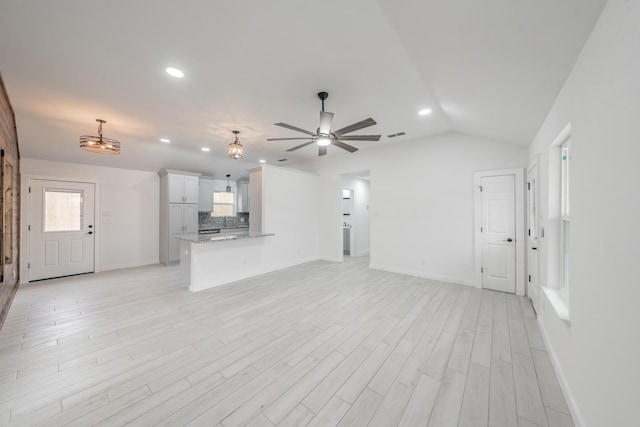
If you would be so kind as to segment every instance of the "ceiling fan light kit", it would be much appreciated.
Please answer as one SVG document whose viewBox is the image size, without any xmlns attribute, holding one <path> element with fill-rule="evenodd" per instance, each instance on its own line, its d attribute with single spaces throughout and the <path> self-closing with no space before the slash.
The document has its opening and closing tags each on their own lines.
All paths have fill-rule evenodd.
<svg viewBox="0 0 640 427">
<path fill-rule="evenodd" d="M 80 136 L 80 148 L 85 151 L 97 154 L 118 155 L 121 151 L 121 145 L 119 141 L 103 137 L 102 126 L 107 121 L 100 119 L 95 119 L 99 123 L 98 128 L 98 136 L 84 135 Z"/>
<path fill-rule="evenodd" d="M 323 156 L 327 154 L 327 146 L 332 145 L 341 148 L 352 153 L 359 149 L 343 142 L 344 141 L 379 141 L 381 135 L 345 135 L 347 134 L 376 124 L 375 120 L 369 118 L 332 132 L 331 127 L 334 114 L 324 110 L 324 102 L 328 97 L 328 92 L 319 92 L 318 95 L 322 103 L 322 109 L 320 112 L 320 121 L 318 129 L 315 133 L 281 122 L 275 124 L 275 125 L 306 134 L 308 137 L 284 138 L 275 138 L 267 139 L 267 141 L 296 140 L 306 140 L 307 142 L 286 150 L 290 152 L 314 143 L 319 147 L 319 156 Z"/>
</svg>

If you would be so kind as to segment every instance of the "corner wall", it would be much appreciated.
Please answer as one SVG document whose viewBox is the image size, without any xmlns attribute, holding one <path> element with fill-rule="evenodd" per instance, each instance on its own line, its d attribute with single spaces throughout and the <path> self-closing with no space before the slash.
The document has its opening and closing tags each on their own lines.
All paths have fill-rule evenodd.
<svg viewBox="0 0 640 427">
<path fill-rule="evenodd" d="M 99 261 L 99 271 L 110 270 L 158 263 L 159 243 L 159 177 L 156 172 L 132 170 L 76 164 L 28 158 L 23 158 L 21 173 L 51 177 L 96 180 L 100 183 L 100 198 L 99 203 L 100 211 L 96 210 L 96 233 L 100 233 Z M 21 218 L 24 223 L 28 223 L 27 213 L 26 209 Z M 25 282 L 29 279 L 24 275 L 20 282 Z"/>
<path fill-rule="evenodd" d="M 317 197 L 317 191 L 319 184 L 319 177 L 310 173 L 267 165 L 263 165 L 261 169 L 262 203 L 262 232 L 272 233 L 276 235 L 266 238 L 268 249 L 267 263 L 271 271 L 318 259 L 318 223 L 319 219 L 318 208 L 320 202 Z M 254 185 L 254 175 L 250 174 L 251 185 Z M 253 210 L 253 200 L 250 205 Z"/>
<path fill-rule="evenodd" d="M 572 130 L 571 193 L 570 293 L 569 298 L 570 326 L 560 321 L 544 292 L 540 301 L 539 321 L 552 359 L 573 413 L 576 425 L 586 427 L 615 426 L 638 426 L 637 408 L 640 397 L 640 341 L 638 337 L 640 289 L 640 228 L 637 223 L 640 216 L 640 115 L 640 58 L 638 47 L 640 36 L 640 1 L 611 0 L 605 7 L 600 18 L 552 108 L 530 147 L 530 159 L 537 157 L 540 177 L 541 225 L 551 234 L 554 219 L 549 216 L 549 149 L 552 142 L 569 122 Z M 539 244 L 541 285 L 557 285 L 548 265 L 559 249 L 550 247 L 548 234 Z"/>
</svg>

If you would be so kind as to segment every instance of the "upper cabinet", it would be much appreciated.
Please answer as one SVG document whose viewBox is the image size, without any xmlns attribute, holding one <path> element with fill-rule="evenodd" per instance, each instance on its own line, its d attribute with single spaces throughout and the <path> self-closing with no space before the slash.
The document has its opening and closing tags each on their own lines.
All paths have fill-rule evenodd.
<svg viewBox="0 0 640 427">
<path fill-rule="evenodd" d="M 249 182 L 245 181 L 237 181 L 237 212 L 242 213 L 249 213 Z"/>
<path fill-rule="evenodd" d="M 175 203 L 198 204 L 198 185 L 199 181 L 198 176 L 190 175 L 186 175 L 182 173 L 167 172 L 168 179 L 169 203 Z"/>
<path fill-rule="evenodd" d="M 200 178 L 198 186 L 198 210 L 201 212 L 212 212 L 213 208 L 213 198 L 214 186 L 213 180 L 204 178 Z"/>
</svg>

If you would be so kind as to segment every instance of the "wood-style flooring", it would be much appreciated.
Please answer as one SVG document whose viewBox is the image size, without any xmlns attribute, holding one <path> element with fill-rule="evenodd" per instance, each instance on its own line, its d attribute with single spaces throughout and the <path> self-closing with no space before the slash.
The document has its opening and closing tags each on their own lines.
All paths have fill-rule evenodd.
<svg viewBox="0 0 640 427">
<path fill-rule="evenodd" d="M 0 425 L 84 426 L 161 425 L 217 426 L 472 426 L 541 427 L 574 426 L 527 298 L 368 269 L 368 258 L 346 259 L 345 263 L 314 262 L 194 294 L 179 284 L 178 267 L 153 266 L 37 282 L 19 288 L 0 335 Z"/>
</svg>

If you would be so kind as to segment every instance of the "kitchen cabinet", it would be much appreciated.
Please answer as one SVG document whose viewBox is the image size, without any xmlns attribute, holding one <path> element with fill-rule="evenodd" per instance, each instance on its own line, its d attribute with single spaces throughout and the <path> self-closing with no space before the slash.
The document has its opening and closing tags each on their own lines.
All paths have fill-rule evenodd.
<svg viewBox="0 0 640 427">
<path fill-rule="evenodd" d="M 250 201 L 249 192 L 249 182 L 243 181 L 237 181 L 237 212 L 242 213 L 249 213 L 249 205 Z"/>
<path fill-rule="evenodd" d="M 347 255 L 350 255 L 350 243 L 351 238 L 350 233 L 350 228 L 345 227 L 344 229 L 343 227 L 343 253 Z"/>
<path fill-rule="evenodd" d="M 161 263 L 166 264 L 179 261 L 180 257 L 179 251 L 180 243 L 176 236 L 198 233 L 198 183 L 200 174 L 196 173 L 172 170 L 164 170 L 160 172 L 160 205 L 159 256 Z"/>
<path fill-rule="evenodd" d="M 197 234 L 198 230 L 198 209 L 196 204 L 180 204 L 176 203 L 169 205 L 169 245 L 168 254 L 169 252 L 168 262 L 178 261 L 180 258 L 179 250 L 180 246 L 180 241 L 174 237 L 189 234 Z"/>
<path fill-rule="evenodd" d="M 201 177 L 198 184 L 198 211 L 203 212 L 212 212 L 213 208 L 213 201 L 214 183 L 212 179 L 203 178 Z"/>
<path fill-rule="evenodd" d="M 198 204 L 198 185 L 199 181 L 198 176 L 180 174 L 176 173 L 167 173 L 168 181 L 169 203 L 187 203 Z"/>
</svg>

